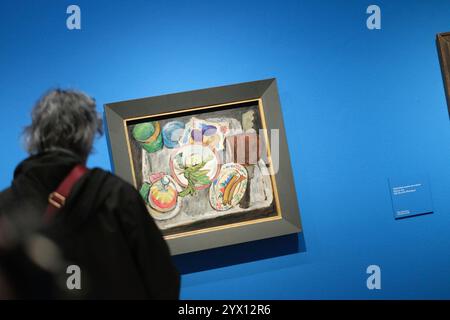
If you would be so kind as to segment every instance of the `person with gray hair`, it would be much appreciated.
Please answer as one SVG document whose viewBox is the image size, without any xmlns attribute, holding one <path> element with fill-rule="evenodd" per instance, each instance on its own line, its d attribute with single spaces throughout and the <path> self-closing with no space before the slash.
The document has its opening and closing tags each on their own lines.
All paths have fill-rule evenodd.
<svg viewBox="0 0 450 320">
<path fill-rule="evenodd" d="M 97 168 L 89 169 L 85 167 L 96 137 L 103 134 L 102 119 L 97 112 L 95 100 L 79 91 L 55 89 L 48 92 L 37 102 L 32 111 L 32 122 L 24 131 L 24 144 L 30 156 L 16 167 L 11 187 L 0 193 L 0 279 L 8 281 L 17 298 L 58 298 L 73 297 L 73 288 L 69 288 L 66 271 L 69 266 L 76 266 L 82 272 L 79 287 L 74 288 L 78 299 L 178 299 L 180 284 L 179 275 L 171 260 L 170 253 L 160 231 L 148 213 L 142 198 L 134 187 L 107 171 Z M 33 286 L 33 281 L 43 281 L 45 271 L 51 274 L 56 284 L 45 286 L 45 293 Z"/>
<path fill-rule="evenodd" d="M 57 89 L 49 92 L 41 98 L 35 106 L 32 112 L 32 122 L 29 126 L 25 128 L 24 135 L 26 147 L 27 151 L 31 154 L 36 154 L 51 150 L 67 150 L 72 152 L 80 157 L 85 162 L 90 154 L 96 134 L 103 135 L 103 128 L 102 119 L 96 111 L 96 105 L 94 100 L 83 93 L 71 90 L 65 90 Z"/>
</svg>

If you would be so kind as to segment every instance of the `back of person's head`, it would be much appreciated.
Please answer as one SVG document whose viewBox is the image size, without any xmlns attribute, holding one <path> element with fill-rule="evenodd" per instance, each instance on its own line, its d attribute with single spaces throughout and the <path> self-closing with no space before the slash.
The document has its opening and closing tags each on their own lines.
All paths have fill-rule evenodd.
<svg viewBox="0 0 450 320">
<path fill-rule="evenodd" d="M 102 120 L 96 110 L 96 103 L 92 98 L 81 92 L 73 90 L 67 90 L 58 89 L 50 91 L 40 98 L 32 110 L 32 122 L 29 126 L 25 128 L 24 134 L 26 149 L 31 154 L 35 154 L 56 149 L 62 149 L 70 151 L 78 155 L 81 159 L 86 160 L 92 149 L 94 139 L 98 133 L 100 135 L 103 133 Z"/>
</svg>

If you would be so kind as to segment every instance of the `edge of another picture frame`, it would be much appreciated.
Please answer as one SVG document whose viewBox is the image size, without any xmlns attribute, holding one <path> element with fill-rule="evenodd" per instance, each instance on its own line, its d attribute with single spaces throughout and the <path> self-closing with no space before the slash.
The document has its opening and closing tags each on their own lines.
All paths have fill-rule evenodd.
<svg viewBox="0 0 450 320">
<path fill-rule="evenodd" d="M 284 127 L 277 87 L 276 78 L 205 89 L 105 104 L 104 109 L 108 134 L 108 142 L 114 170 L 116 174 L 135 186 L 130 158 L 126 130 L 127 119 L 186 111 L 191 109 L 231 104 L 252 100 L 258 101 L 266 123 L 266 129 L 279 129 L 279 170 L 273 177 L 277 188 L 280 216 L 273 219 L 252 220 L 247 223 L 238 223 L 217 228 L 209 228 L 195 232 L 189 232 L 185 235 L 165 237 L 170 248 L 172 255 L 180 254 L 268 238 L 301 232 L 301 226 L 300 213 L 295 190 L 294 181 Z M 268 140 L 269 146 L 269 153 L 271 146 Z"/>
<path fill-rule="evenodd" d="M 443 81 L 449 115 L 450 117 L 450 32 L 446 32 L 442 33 L 438 33 L 436 36 L 436 42 L 438 50 L 438 53 Z"/>
</svg>

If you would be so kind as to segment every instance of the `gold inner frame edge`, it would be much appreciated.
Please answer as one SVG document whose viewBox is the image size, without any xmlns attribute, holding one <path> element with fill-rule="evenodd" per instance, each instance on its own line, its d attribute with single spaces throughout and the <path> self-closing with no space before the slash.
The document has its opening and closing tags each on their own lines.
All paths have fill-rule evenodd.
<svg viewBox="0 0 450 320">
<path fill-rule="evenodd" d="M 135 120 L 146 119 L 183 113 L 193 111 L 215 109 L 222 107 L 241 104 L 251 102 L 257 102 L 261 120 L 262 127 L 267 148 L 267 157 L 269 164 L 269 168 L 273 189 L 277 214 L 276 216 L 269 217 L 246 221 L 233 223 L 224 225 L 183 232 L 171 235 L 164 236 L 165 240 L 169 240 L 199 234 L 212 232 L 230 228 L 234 228 L 253 224 L 273 221 L 282 219 L 281 206 L 279 198 L 278 189 L 272 164 L 271 152 L 271 148 L 268 137 L 266 120 L 263 105 L 262 98 L 255 99 L 243 100 L 221 104 L 206 106 L 202 106 L 151 115 L 142 116 L 123 119 L 123 128 L 125 132 L 130 166 L 133 180 L 134 187 L 137 189 L 134 164 L 132 157 L 128 131 L 126 122 Z"/>
</svg>

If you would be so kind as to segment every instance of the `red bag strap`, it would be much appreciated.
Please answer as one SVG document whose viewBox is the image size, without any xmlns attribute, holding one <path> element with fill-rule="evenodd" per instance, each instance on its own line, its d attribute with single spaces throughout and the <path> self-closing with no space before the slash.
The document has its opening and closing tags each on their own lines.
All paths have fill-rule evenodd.
<svg viewBox="0 0 450 320">
<path fill-rule="evenodd" d="M 55 191 L 49 194 L 48 200 L 48 204 L 47 209 L 44 216 L 44 220 L 47 224 L 57 211 L 64 206 L 65 202 L 69 195 L 73 187 L 89 170 L 83 165 L 79 164 L 74 167 L 61 183 Z"/>
</svg>

